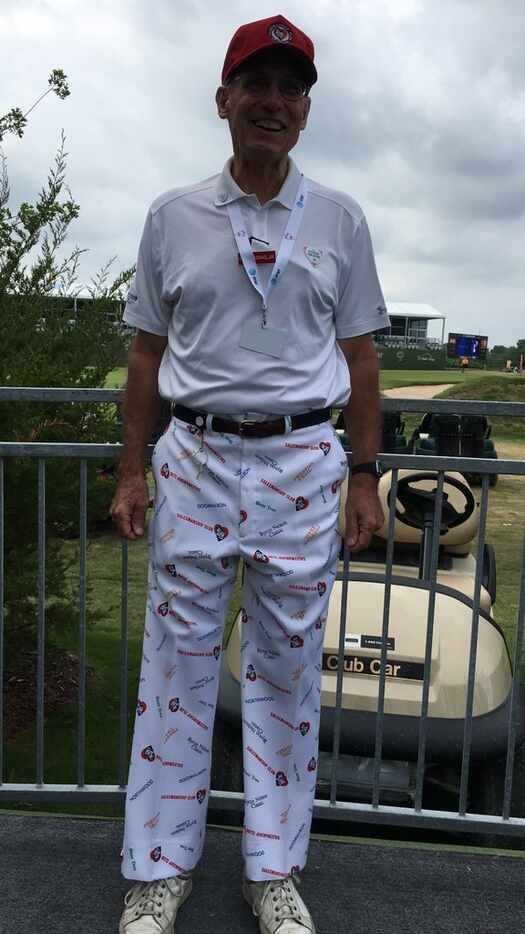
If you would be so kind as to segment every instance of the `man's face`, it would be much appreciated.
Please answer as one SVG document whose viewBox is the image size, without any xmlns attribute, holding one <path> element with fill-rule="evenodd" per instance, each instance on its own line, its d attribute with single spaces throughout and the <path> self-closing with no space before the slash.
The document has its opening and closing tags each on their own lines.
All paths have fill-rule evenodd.
<svg viewBox="0 0 525 934">
<path fill-rule="evenodd" d="M 251 57 L 235 74 L 231 83 L 218 89 L 216 96 L 219 116 L 229 122 L 235 154 L 259 160 L 273 160 L 285 157 L 296 144 L 301 131 L 305 128 L 310 106 L 310 99 L 302 95 L 295 99 L 290 99 L 303 83 L 303 78 L 293 56 L 281 49 L 270 49 Z"/>
</svg>

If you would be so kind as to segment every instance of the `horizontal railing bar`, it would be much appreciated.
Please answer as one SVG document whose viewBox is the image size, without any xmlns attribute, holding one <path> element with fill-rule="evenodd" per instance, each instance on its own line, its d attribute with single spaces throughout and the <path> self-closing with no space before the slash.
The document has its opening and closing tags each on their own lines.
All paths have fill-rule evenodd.
<svg viewBox="0 0 525 934">
<path fill-rule="evenodd" d="M 392 398 L 382 397 L 382 407 L 384 411 L 403 411 L 409 413 L 426 413 L 479 414 L 497 416 L 525 416 L 525 403 L 481 400 Z M 124 389 L 84 388 L 64 387 L 60 388 L 38 387 L 0 387 L 0 401 L 108 402 L 121 403 L 124 396 Z"/>
<path fill-rule="evenodd" d="M 0 402 L 11 401 L 60 402 L 121 402 L 125 391 L 121 389 L 75 388 L 20 387 L 0 387 Z"/>
<path fill-rule="evenodd" d="M 455 811 L 437 811 L 426 809 L 416 812 L 413 808 L 366 804 L 340 801 L 336 804 L 316 798 L 314 802 L 314 817 L 326 819 L 338 819 L 345 817 L 363 823 L 385 823 L 396 826 L 409 826 L 421 828 L 444 829 L 455 831 L 486 832 L 515 836 L 522 836 L 525 828 L 525 818 L 513 818 L 503 821 L 500 815 L 465 814 L 461 816 Z M 0 786 L 0 799 L 28 802 L 54 801 L 64 803 L 76 801 L 107 803 L 125 802 L 126 789 L 115 785 L 87 785 L 82 787 L 64 784 L 44 784 L 40 786 L 29 784 L 6 784 Z M 217 805 L 226 810 L 241 810 L 244 804 L 244 793 L 210 790 L 210 806 Z"/>
<path fill-rule="evenodd" d="M 314 817 L 326 819 L 338 819 L 345 818 L 357 822 L 442 830 L 489 833 L 522 837 L 525 829 L 525 818 L 510 818 L 504 823 L 501 816 L 491 815 L 466 814 L 462 816 L 456 811 L 436 811 L 425 809 L 417 812 L 410 807 L 405 808 L 383 805 L 374 807 L 370 804 L 339 801 L 336 806 L 327 801 L 314 799 Z"/>
<path fill-rule="evenodd" d="M 514 475 L 518 476 L 525 475 L 525 460 L 456 457 L 429 455 L 418 455 L 384 454 L 380 452 L 378 456 L 384 467 L 397 467 L 401 469 L 416 469 L 420 471 L 430 470 L 469 472 L 483 474 Z M 101 444 L 75 443 L 17 442 L 0 442 L 0 457 L 65 457 L 74 456 L 80 458 L 117 458 L 122 452 L 122 445 L 115 443 Z M 147 452 L 152 453 L 155 445 L 148 445 Z"/>
<path fill-rule="evenodd" d="M 490 416 L 525 416 L 525 403 L 505 402 L 497 402 L 485 400 L 430 399 L 398 398 L 389 398 L 383 397 L 381 401 L 383 411 L 402 411 L 406 413 L 422 413 L 431 412 L 436 414 L 440 413 L 457 414 L 478 414 Z"/>
</svg>

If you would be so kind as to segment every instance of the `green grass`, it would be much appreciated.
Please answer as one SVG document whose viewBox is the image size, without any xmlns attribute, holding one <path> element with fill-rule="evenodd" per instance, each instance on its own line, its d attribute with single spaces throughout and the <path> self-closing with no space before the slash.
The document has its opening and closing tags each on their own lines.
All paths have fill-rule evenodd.
<svg viewBox="0 0 525 934">
<path fill-rule="evenodd" d="M 115 369 L 110 373 L 108 375 L 105 380 L 104 388 L 111 389 L 118 389 L 124 387 L 127 376 L 127 367 L 120 367 Z"/>
<path fill-rule="evenodd" d="M 380 386 L 381 390 L 418 385 L 431 385 L 454 384 L 461 386 L 468 387 L 482 379 L 491 381 L 495 378 L 499 378 L 505 381 L 513 378 L 498 371 L 485 371 L 478 369 L 467 371 L 463 374 L 460 369 L 451 368 L 442 370 L 380 370 Z M 467 395 L 463 398 L 471 398 Z"/>
</svg>

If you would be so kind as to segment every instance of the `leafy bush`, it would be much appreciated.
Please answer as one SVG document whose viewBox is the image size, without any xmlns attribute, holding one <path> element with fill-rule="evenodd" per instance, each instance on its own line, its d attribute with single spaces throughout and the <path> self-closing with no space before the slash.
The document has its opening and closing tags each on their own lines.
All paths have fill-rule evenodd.
<svg viewBox="0 0 525 934">
<path fill-rule="evenodd" d="M 124 270 L 109 284 L 110 260 L 88 287 L 90 301 L 79 302 L 77 278 L 79 258 L 83 251 L 76 247 L 64 256 L 63 249 L 71 225 L 80 211 L 66 183 L 65 141 L 63 134 L 45 185 L 33 204 L 24 201 L 15 213 L 11 211 L 6 158 L 0 149 L 0 311 L 4 343 L 0 357 L 0 385 L 6 387 L 102 387 L 107 374 L 125 358 L 127 340 L 121 320 L 122 302 L 134 269 Z M 36 585 L 38 574 L 38 503 L 37 464 L 34 459 L 9 457 L 5 459 L 5 605 L 8 637 L 36 626 Z M 79 465 L 77 459 L 46 460 L 46 598 L 48 627 L 70 626 L 78 611 L 76 594 L 67 583 L 67 564 L 62 546 L 63 538 L 79 534 Z M 24 442 L 110 442 L 120 440 L 114 406 L 41 402 L 0 402 L 0 440 Z M 88 508 L 92 522 L 106 517 L 114 486 L 112 475 L 90 460 L 88 464 Z M 14 108 L 0 120 L 0 142 L 7 131 L 22 137 L 27 115 Z M 69 95 L 65 74 L 55 69 L 49 79 L 50 89 L 63 99 Z M 75 297 L 80 308 L 73 313 Z"/>
</svg>

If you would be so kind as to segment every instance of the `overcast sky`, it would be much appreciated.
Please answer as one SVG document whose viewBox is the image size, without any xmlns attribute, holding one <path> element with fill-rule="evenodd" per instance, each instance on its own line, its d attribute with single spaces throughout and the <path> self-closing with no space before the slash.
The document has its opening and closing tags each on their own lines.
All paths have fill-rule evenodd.
<svg viewBox="0 0 525 934">
<path fill-rule="evenodd" d="M 42 92 L 53 67 L 65 70 L 72 95 L 64 101 L 50 94 L 31 115 L 22 141 L 10 135 L 4 140 L 14 205 L 35 197 L 46 176 L 63 128 L 67 139 L 69 184 L 82 213 L 71 229 L 70 244 L 89 249 L 80 267 L 84 283 L 115 253 L 114 273 L 134 263 L 147 206 L 167 188 L 187 185 L 220 171 L 231 151 L 227 124 L 216 117 L 214 97 L 228 41 L 239 24 L 281 12 L 310 35 L 315 45 L 319 82 L 312 91 L 311 120 L 292 156 L 306 174 L 325 184 L 349 192 L 363 207 L 371 229 L 379 272 L 386 300 L 430 303 L 447 316 L 447 329 L 488 334 L 491 346 L 525 337 L 525 107 L 525 0 L 288 0 L 279 7 L 274 2 L 172 0 L 0 0 L 0 114 L 17 105 L 25 111 Z"/>
</svg>

